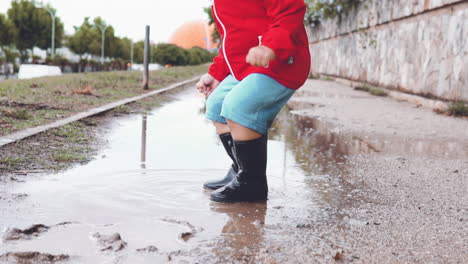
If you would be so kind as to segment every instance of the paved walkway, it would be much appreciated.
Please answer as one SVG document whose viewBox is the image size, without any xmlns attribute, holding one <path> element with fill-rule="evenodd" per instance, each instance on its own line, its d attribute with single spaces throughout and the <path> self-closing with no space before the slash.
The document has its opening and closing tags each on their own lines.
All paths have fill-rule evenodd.
<svg viewBox="0 0 468 264">
<path fill-rule="evenodd" d="M 295 95 L 288 104 L 294 113 L 312 122 L 316 133 L 328 133 L 331 142 L 341 148 L 345 155 L 345 173 L 341 175 L 332 175 L 364 192 L 364 202 L 358 206 L 348 208 L 344 213 L 352 220 L 348 230 L 339 230 L 330 233 L 330 237 L 345 237 L 348 253 L 370 260 L 374 263 L 416 262 L 427 263 L 460 263 L 468 260 L 468 231 L 467 227 L 468 203 L 468 120 L 436 114 L 432 110 L 389 98 L 373 96 L 365 92 L 355 91 L 350 87 L 330 81 L 310 80 Z"/>
</svg>

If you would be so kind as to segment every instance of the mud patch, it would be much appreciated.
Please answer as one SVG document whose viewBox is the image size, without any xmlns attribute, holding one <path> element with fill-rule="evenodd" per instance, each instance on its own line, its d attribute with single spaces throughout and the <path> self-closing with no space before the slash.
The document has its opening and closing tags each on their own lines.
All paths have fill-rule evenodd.
<svg viewBox="0 0 468 264">
<path fill-rule="evenodd" d="M 34 252 L 10 252 L 0 256 L 0 261 L 4 261 L 7 263 L 29 264 L 48 263 L 54 263 L 64 261 L 69 259 L 69 256 L 62 254 L 58 255 L 54 255 L 46 253 Z"/>
<path fill-rule="evenodd" d="M 42 104 L 26 103 L 17 102 L 8 100 L 0 100 L 0 106 L 15 107 L 23 108 L 29 110 L 41 110 L 45 109 L 50 110 L 69 110 L 65 108 L 51 106 Z"/>
<path fill-rule="evenodd" d="M 179 238 L 186 242 L 190 239 L 194 237 L 196 233 L 203 231 L 203 228 L 197 228 L 190 223 L 186 221 L 181 221 L 167 218 L 162 220 L 165 222 L 184 226 L 190 229 L 190 231 L 181 233 L 179 236 Z"/>
<path fill-rule="evenodd" d="M 3 240 L 5 241 L 22 240 L 26 240 L 34 238 L 39 236 L 43 233 L 47 232 L 50 229 L 55 226 L 61 226 L 65 225 L 72 224 L 72 222 L 63 222 L 53 226 L 49 226 L 42 224 L 36 224 L 29 227 L 25 229 L 14 228 L 8 229 L 6 230 L 4 235 L 3 236 Z"/>
<path fill-rule="evenodd" d="M 135 251 L 142 253 L 154 253 L 159 251 L 160 250 L 156 247 L 151 245 L 152 246 L 150 246 L 143 248 L 138 249 Z"/>
<path fill-rule="evenodd" d="M 8 229 L 5 233 L 2 240 L 6 241 L 17 240 L 30 239 L 36 237 L 50 229 L 50 227 L 42 224 L 37 224 L 25 229 L 12 228 L 14 229 Z"/>
<path fill-rule="evenodd" d="M 117 252 L 122 250 L 127 246 L 127 242 L 123 241 L 119 233 L 115 233 L 110 235 L 103 235 L 99 233 L 92 234 L 92 238 L 95 239 L 96 243 L 99 248 L 100 251 L 108 251 Z"/>
<path fill-rule="evenodd" d="M 0 193 L 0 200 L 6 201 L 10 203 L 13 202 L 17 202 L 22 200 L 28 197 L 28 194 L 22 193 L 16 193 L 9 195 L 7 195 Z"/>
</svg>

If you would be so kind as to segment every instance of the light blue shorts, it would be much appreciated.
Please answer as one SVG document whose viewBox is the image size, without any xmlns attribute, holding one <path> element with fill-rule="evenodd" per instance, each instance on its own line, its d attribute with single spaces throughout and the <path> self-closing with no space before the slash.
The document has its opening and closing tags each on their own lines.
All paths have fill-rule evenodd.
<svg viewBox="0 0 468 264">
<path fill-rule="evenodd" d="M 206 105 L 206 118 L 212 121 L 226 124 L 227 119 L 265 135 L 272 124 L 274 119 L 293 94 L 295 90 L 286 87 L 267 75 L 254 73 L 249 75 L 241 81 L 236 80 L 231 74 L 224 79 L 208 98 Z"/>
</svg>

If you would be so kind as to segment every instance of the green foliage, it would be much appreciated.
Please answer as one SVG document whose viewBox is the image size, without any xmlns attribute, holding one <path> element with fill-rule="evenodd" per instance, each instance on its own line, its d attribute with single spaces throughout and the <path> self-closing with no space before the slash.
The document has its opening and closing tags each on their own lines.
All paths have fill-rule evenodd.
<svg viewBox="0 0 468 264">
<path fill-rule="evenodd" d="M 111 56 L 115 58 L 119 58 L 128 61 L 132 60 L 131 59 L 131 50 L 132 40 L 128 38 L 120 38 L 116 37 L 115 42 L 115 48 L 112 52 Z"/>
<path fill-rule="evenodd" d="M 134 44 L 134 63 L 137 63 L 142 64 L 144 60 L 144 41 L 139 41 L 135 43 Z M 154 56 L 155 46 L 152 46 L 151 52 L 151 56 L 153 59 L 154 61 Z"/>
<path fill-rule="evenodd" d="M 113 27 L 105 22 L 101 17 L 98 17 L 93 20 L 94 25 L 93 29 L 99 36 L 99 38 L 94 39 L 92 43 L 91 49 L 91 53 L 95 55 L 101 55 L 101 50 L 102 32 L 100 27 L 106 27 L 105 34 L 104 32 L 105 37 L 104 48 L 105 53 L 105 57 L 116 57 L 115 55 L 119 49 L 119 40 L 115 35 L 115 31 Z"/>
<path fill-rule="evenodd" d="M 17 29 L 10 19 L 9 19 L 4 15 L 0 13 L 0 51 L 3 52 L 3 56 L 0 59 L 0 64 L 7 62 L 14 63 L 15 59 L 20 55 L 11 47 L 16 41 L 18 33 Z"/>
<path fill-rule="evenodd" d="M 89 21 L 89 17 L 85 17 L 84 21 L 80 27 L 74 26 L 75 31 L 74 35 L 67 37 L 67 45 L 70 49 L 72 51 L 77 54 L 81 57 L 87 53 L 90 53 L 90 45 L 95 39 L 99 37 L 93 29 L 93 25 Z"/>
<path fill-rule="evenodd" d="M 468 104 L 462 101 L 457 101 L 449 104 L 447 109 L 446 112 L 451 115 L 457 116 L 461 116 L 468 117 Z"/>
<path fill-rule="evenodd" d="M 173 66 L 184 65 L 196 65 L 208 62 L 212 60 L 214 56 L 214 54 L 200 47 L 194 47 L 188 50 L 186 50 L 176 45 L 172 44 L 158 44 L 152 48 L 152 61 L 162 65 L 166 65 L 168 64 Z"/>
<path fill-rule="evenodd" d="M 364 0 L 305 0 L 308 7 L 307 13 L 305 19 L 306 23 L 315 25 L 326 19 L 335 17 L 340 16 L 354 7 Z"/>
<path fill-rule="evenodd" d="M 353 88 L 355 89 L 353 90 L 364 91 L 376 96 L 381 96 L 383 97 L 388 96 L 388 93 L 384 91 L 384 90 L 380 88 L 367 85 L 368 84 L 362 84 L 364 85 L 359 85 Z"/>
<path fill-rule="evenodd" d="M 204 10 L 205 14 L 206 13 L 208 17 L 209 25 L 211 25 L 215 23 L 213 16 L 213 14 L 211 10 L 211 7 L 208 7 L 204 8 Z M 220 36 L 218 31 L 215 26 L 215 28 L 212 35 L 212 42 L 216 42 L 220 40 Z"/>
<path fill-rule="evenodd" d="M 39 15 L 44 21 L 45 27 L 43 33 L 42 31 L 43 36 L 39 40 L 37 47 L 44 50 L 51 49 L 52 43 L 51 45 L 52 29 L 52 18 L 49 12 L 44 8 L 37 8 L 36 11 Z M 56 16 L 55 21 L 54 44 L 56 49 L 62 47 L 62 43 L 64 39 L 65 35 L 64 29 L 64 25 L 60 18 Z M 52 9 L 55 14 L 57 12 L 51 6 L 47 6 L 47 8 Z"/>
<path fill-rule="evenodd" d="M 152 60 L 157 63 L 163 65 L 169 64 L 174 66 L 183 65 L 187 65 L 189 61 L 188 56 L 188 51 L 176 45 L 172 44 L 160 44 L 155 47 Z"/>
<path fill-rule="evenodd" d="M 105 56 L 108 57 L 125 59 L 126 60 L 130 60 L 131 39 L 125 38 L 122 39 L 115 36 L 114 29 L 112 26 L 108 25 L 99 17 L 95 18 L 91 23 L 89 17 L 86 17 L 81 26 L 75 27 L 75 31 L 74 35 L 68 37 L 67 42 L 67 46 L 75 53 L 81 56 L 88 54 L 99 56 L 101 55 L 102 35 L 101 26 L 107 27 L 104 34 L 105 38 L 104 45 Z"/>
<path fill-rule="evenodd" d="M 17 30 L 15 26 L 10 19 L 8 19 L 5 15 L 1 14 L 0 15 L 0 47 L 12 45 L 16 41 L 17 35 Z"/>
<path fill-rule="evenodd" d="M 212 60 L 215 54 L 208 51 L 207 50 L 200 47 L 194 47 L 188 50 L 188 64 L 191 65 L 196 65 L 208 62 Z"/>
<path fill-rule="evenodd" d="M 49 56 L 49 57 L 46 58 L 46 64 L 52 65 L 63 66 L 70 64 L 70 61 L 64 57 L 60 55 L 55 55 L 53 58 Z"/>
<path fill-rule="evenodd" d="M 28 110 L 24 109 L 17 109 L 19 110 L 6 111 L 2 111 L 3 114 L 7 117 L 9 117 L 22 120 L 26 120 L 31 118 L 31 116 Z"/>
<path fill-rule="evenodd" d="M 20 51 L 22 60 L 27 59 L 27 51 L 36 47 L 46 48 L 51 46 L 50 40 L 52 28 L 51 17 L 47 10 L 43 8 L 38 8 L 35 6 L 35 2 L 26 0 L 15 0 L 11 2 L 11 8 L 7 11 L 9 19 L 10 19 L 17 29 L 18 34 L 15 43 L 16 48 Z M 58 17 L 56 19 L 56 43 L 59 47 L 64 34 L 63 25 Z"/>
</svg>

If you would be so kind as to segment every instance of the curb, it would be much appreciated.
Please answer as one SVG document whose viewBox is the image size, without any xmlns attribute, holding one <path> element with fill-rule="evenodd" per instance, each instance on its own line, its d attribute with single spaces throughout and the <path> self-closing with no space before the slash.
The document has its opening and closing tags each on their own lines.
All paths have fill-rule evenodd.
<svg viewBox="0 0 468 264">
<path fill-rule="evenodd" d="M 388 96 L 396 100 L 404 101 L 420 106 L 434 110 L 438 110 L 447 108 L 448 106 L 447 102 L 440 100 L 430 99 L 420 96 L 399 91 L 392 90 L 378 86 L 374 86 L 387 92 Z M 327 76 L 333 78 L 335 82 L 348 86 L 352 88 L 358 85 L 367 84 L 364 82 L 354 81 L 347 79 L 325 74 L 321 74 L 319 75 Z"/>
<path fill-rule="evenodd" d="M 140 100 L 145 98 L 172 90 L 178 88 L 185 88 L 190 85 L 194 85 L 200 78 L 200 76 L 198 76 L 188 80 L 176 83 L 167 87 L 156 90 L 140 95 L 129 98 L 124 99 L 82 112 L 66 118 L 52 122 L 52 123 L 22 130 L 6 136 L 0 137 L 0 147 L 7 145 L 26 138 L 46 131 L 50 129 L 59 127 L 82 119 L 105 112 L 113 109 L 119 106 L 123 105 Z"/>
</svg>

